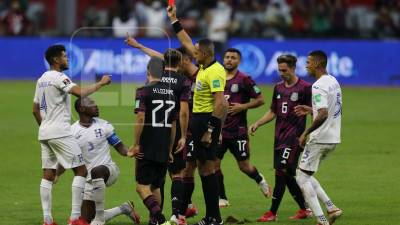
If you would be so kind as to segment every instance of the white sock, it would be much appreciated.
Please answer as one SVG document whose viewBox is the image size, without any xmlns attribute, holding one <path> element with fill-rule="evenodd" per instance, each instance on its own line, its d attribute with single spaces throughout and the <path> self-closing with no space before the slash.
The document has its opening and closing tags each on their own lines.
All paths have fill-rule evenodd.
<svg viewBox="0 0 400 225">
<path fill-rule="evenodd" d="M 104 210 L 104 215 L 105 221 L 108 221 L 115 217 L 120 215 L 124 213 L 123 212 L 122 209 L 118 206 L 119 207 L 115 207 L 110 209 Z"/>
<path fill-rule="evenodd" d="M 325 205 L 328 211 L 329 212 L 334 210 L 337 209 L 337 208 L 330 199 L 324 190 L 321 186 L 317 179 L 311 176 L 310 181 L 313 187 L 316 192 L 318 197 Z"/>
<path fill-rule="evenodd" d="M 42 207 L 43 213 L 43 218 L 45 223 L 51 224 L 53 221 L 52 214 L 51 216 L 52 200 L 52 188 L 53 182 L 50 181 L 45 179 L 43 179 L 41 180 L 40 189 L 40 194 Z"/>
<path fill-rule="evenodd" d="M 93 200 L 95 201 L 96 209 L 96 213 L 95 220 L 98 221 L 105 221 L 104 212 L 104 208 L 105 190 L 106 186 L 103 178 L 92 179 L 93 191 Z"/>
<path fill-rule="evenodd" d="M 86 181 L 86 178 L 81 176 L 74 176 L 72 184 L 72 206 L 70 219 L 73 220 L 75 220 L 79 218 L 81 214 L 81 209 L 83 194 Z"/>
<path fill-rule="evenodd" d="M 305 199 L 311 209 L 316 217 L 319 218 L 321 222 L 325 221 L 320 219 L 325 218 L 321 207 L 318 200 L 317 194 L 312 185 L 310 181 L 311 177 L 307 174 L 299 170 L 298 169 L 296 179 L 303 193 Z"/>
</svg>

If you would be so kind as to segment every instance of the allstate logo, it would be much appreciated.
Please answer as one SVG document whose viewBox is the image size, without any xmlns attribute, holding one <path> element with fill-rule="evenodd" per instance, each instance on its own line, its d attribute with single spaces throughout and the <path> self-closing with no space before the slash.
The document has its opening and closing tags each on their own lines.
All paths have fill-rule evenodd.
<svg viewBox="0 0 400 225">
<path fill-rule="evenodd" d="M 241 65 L 240 63 L 239 69 L 244 72 L 252 76 L 252 78 L 256 78 L 260 76 L 264 71 L 266 64 L 266 62 L 265 57 L 263 53 L 259 48 L 254 45 L 248 44 L 239 44 L 232 47 L 239 49 L 238 50 L 241 52 L 242 56 Z"/>
<path fill-rule="evenodd" d="M 63 72 L 66 74 L 70 77 L 73 77 L 80 73 L 84 65 L 84 56 L 82 50 L 77 46 L 69 42 L 59 42 L 61 43 L 57 43 L 65 46 L 67 55 L 68 57 L 69 69 Z M 44 60 L 46 68 L 49 69 L 49 66 L 46 60 Z"/>
</svg>

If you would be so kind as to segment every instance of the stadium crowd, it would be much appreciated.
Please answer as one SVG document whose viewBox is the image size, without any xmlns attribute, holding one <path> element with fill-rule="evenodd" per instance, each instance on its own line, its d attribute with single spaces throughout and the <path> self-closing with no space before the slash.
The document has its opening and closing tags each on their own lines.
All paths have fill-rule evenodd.
<svg viewBox="0 0 400 225">
<path fill-rule="evenodd" d="M 290 38 L 368 38 L 391 39 L 400 37 L 400 0 L 239 0 L 221 0 L 217 1 L 209 0 L 198 1 L 192 0 L 176 0 L 179 16 L 185 29 L 193 36 L 206 36 L 215 41 L 223 41 L 230 37 L 246 37 L 279 39 Z M 126 29 L 116 29 L 118 27 L 164 27 L 166 31 L 171 32 L 165 11 L 166 1 L 156 0 L 127 0 L 109 1 L 79 0 L 74 2 L 76 9 L 73 25 L 76 29 L 83 26 L 96 27 L 113 27 L 114 29 L 92 29 L 81 31 L 80 35 L 96 37 L 109 36 L 121 37 L 126 35 Z M 57 1 L 45 0 L 0 0 L 0 35 L 70 35 L 61 31 L 55 19 L 58 10 L 65 10 L 57 5 L 64 0 Z M 128 29 L 135 37 L 148 37 L 157 38 L 164 37 L 165 33 L 162 29 Z"/>
</svg>

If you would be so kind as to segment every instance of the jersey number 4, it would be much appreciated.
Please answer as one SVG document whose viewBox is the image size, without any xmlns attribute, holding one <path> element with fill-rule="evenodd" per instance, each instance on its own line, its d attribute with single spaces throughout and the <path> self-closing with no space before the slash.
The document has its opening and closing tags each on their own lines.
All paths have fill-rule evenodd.
<svg viewBox="0 0 400 225">
<path fill-rule="evenodd" d="M 170 100 L 165 100 L 167 101 L 161 100 L 153 100 L 152 103 L 157 105 L 152 111 L 152 126 L 155 127 L 173 127 L 171 126 L 173 125 L 168 123 L 168 118 L 170 113 L 175 107 L 175 102 Z M 165 106 L 163 105 L 169 105 L 169 109 L 168 107 L 164 112 L 164 123 L 158 123 L 156 119 L 157 111 L 158 111 Z"/>
</svg>

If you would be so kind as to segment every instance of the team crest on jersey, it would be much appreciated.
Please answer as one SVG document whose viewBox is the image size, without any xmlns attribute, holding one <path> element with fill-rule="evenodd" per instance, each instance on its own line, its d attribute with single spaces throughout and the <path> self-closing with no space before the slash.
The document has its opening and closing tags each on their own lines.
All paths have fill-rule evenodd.
<svg viewBox="0 0 400 225">
<path fill-rule="evenodd" d="M 297 102 L 299 95 L 298 97 L 298 92 L 293 92 L 290 97 L 290 100 L 295 102 L 296 100 Z"/>
<path fill-rule="evenodd" d="M 231 92 L 233 93 L 237 93 L 239 91 L 239 87 L 238 84 L 232 84 L 231 88 Z"/>
</svg>

